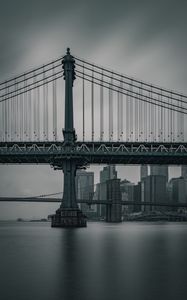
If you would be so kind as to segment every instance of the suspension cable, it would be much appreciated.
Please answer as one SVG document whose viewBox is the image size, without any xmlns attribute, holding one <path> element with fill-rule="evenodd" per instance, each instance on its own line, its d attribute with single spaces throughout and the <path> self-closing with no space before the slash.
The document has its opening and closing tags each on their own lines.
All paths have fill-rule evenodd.
<svg viewBox="0 0 187 300">
<path fill-rule="evenodd" d="M 59 71 L 61 72 L 56 73 L 55 72 L 55 76 L 59 74 L 61 74 L 61 75 L 54 78 L 53 77 L 54 75 L 52 75 L 44 78 L 46 79 L 47 78 L 51 80 L 45 81 L 43 80 L 45 79 L 41 79 L 41 80 L 37 82 L 41 82 L 43 83 L 33 86 L 35 87 L 30 88 L 25 91 L 23 91 L 17 94 L 11 96 L 4 99 L 0 100 L 0 102 L 3 102 L 7 100 L 11 99 L 15 97 L 23 94 L 29 92 L 27 91 L 31 91 L 37 88 L 47 84 L 54 81 L 55 80 L 56 80 L 63 77 L 63 71 Z M 32 84 L 34 83 L 27 85 L 25 88 L 29 87 L 30 85 L 34 85 Z"/>
<path fill-rule="evenodd" d="M 18 78 L 25 77 L 27 75 L 37 71 L 46 67 L 55 63 L 56 62 L 60 61 L 63 57 L 61 57 L 57 59 L 52 61 L 37 68 L 35 68 L 29 71 L 23 73 L 19 75 L 4 81 L 0 83 L 0 87 L 2 85 L 8 84 L 6 83 L 17 80 Z"/>
<path fill-rule="evenodd" d="M 127 76 L 128 75 L 121 74 L 109 69 L 110 68 L 105 68 L 93 63 L 87 61 L 82 59 L 75 56 L 74 56 L 76 60 L 77 60 L 83 63 L 94 67 L 109 73 L 111 73 L 117 76 L 121 77 L 130 81 L 132 80 L 133 81 L 139 84 L 142 84 L 149 87 L 153 89 L 160 90 L 162 90 L 162 92 L 171 93 L 172 91 L 172 94 L 177 96 L 181 97 L 181 96 L 187 99 L 187 95 L 185 95 L 176 91 L 163 88 L 156 85 L 154 85 L 150 83 L 145 82 L 141 80 L 139 80 L 135 78 Z M 77 61 L 76 64 L 77 65 L 78 65 Z M 154 90 L 153 93 L 155 93 Z M 82 66 L 81 64 L 80 66 Z"/>
<path fill-rule="evenodd" d="M 159 106 L 170 110 L 178 112 L 178 113 L 187 114 L 187 112 L 186 112 L 172 108 L 173 107 L 169 106 L 171 107 L 167 106 L 157 103 L 151 102 L 145 99 L 141 99 L 141 101 L 148 103 L 149 103 L 155 106 Z M 118 92 L 117 88 L 116 90 L 115 87 L 113 84 L 114 88 L 110 86 L 106 85 L 104 85 L 104 80 L 102 84 L 98 82 L 94 81 L 94 84 L 102 86 L 108 89 L 110 89 L 116 92 Z M 121 91 L 120 93 L 128 96 L 129 95 L 129 91 L 123 92 L 125 91 Z M 137 95 L 133 95 L 134 98 L 138 100 L 139 100 L 138 96 Z M 87 78 L 84 79 L 88 81 L 91 82 L 91 79 Z M 78 74 L 76 76 L 80 78 L 84 78 Z M 150 97 L 146 97 L 149 99 L 149 98 L 151 99 Z M 170 105 L 167 103 L 166 103 L 166 104 Z M 95 77 L 94 79 L 96 79 Z M 97 80 L 99 80 L 98 78 Z M 108 82 L 107 84 L 109 84 Z"/>
<path fill-rule="evenodd" d="M 182 109 L 186 111 L 186 112 L 180 111 L 181 107 L 177 105 L 176 105 L 166 102 L 163 101 L 161 102 L 169 106 L 166 106 L 162 105 L 159 100 L 151 97 L 147 95 L 142 95 L 145 99 L 140 99 L 139 94 L 139 93 L 129 90 L 125 88 L 121 87 L 122 90 L 121 93 L 126 95 L 130 95 L 134 97 L 136 99 L 156 105 L 166 108 L 171 109 L 178 112 L 185 113 L 187 114 L 187 112 L 187 108 L 182 107 L 184 108 Z M 119 88 L 120 87 L 111 82 L 110 83 L 104 80 L 102 80 L 102 85 L 103 84 L 107 84 L 103 87 L 110 89 L 112 89 L 117 92 Z M 92 79 L 92 78 L 90 75 L 86 74 L 84 75 L 88 77 L 90 78 L 88 78 L 84 77 L 86 78 L 84 79 L 91 82 Z M 94 81 L 95 84 L 100 85 L 101 83 L 99 82 Z M 157 103 L 151 102 L 146 99 L 153 100 L 154 101 L 159 103 Z M 100 81 L 100 79 L 95 77 L 93 79 L 99 81 Z M 77 70 L 77 73 L 82 75 L 82 72 L 81 72 Z M 175 107 L 179 110 L 177 110 L 171 107 Z M 78 74 L 77 77 L 80 77 Z M 107 85 L 109 86 L 106 86 Z"/>
</svg>

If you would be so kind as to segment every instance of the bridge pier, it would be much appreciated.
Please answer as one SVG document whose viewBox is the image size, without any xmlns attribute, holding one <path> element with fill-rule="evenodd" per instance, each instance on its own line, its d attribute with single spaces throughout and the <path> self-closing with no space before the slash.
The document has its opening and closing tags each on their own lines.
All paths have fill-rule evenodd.
<svg viewBox="0 0 187 300">
<path fill-rule="evenodd" d="M 70 159 L 65 161 L 62 166 L 64 174 L 64 185 L 63 200 L 60 207 L 56 212 L 56 214 L 52 216 L 52 222 L 51 226 L 54 227 L 86 227 L 86 217 L 79 208 L 76 201 L 75 183 L 76 169 L 76 162 Z"/>
<path fill-rule="evenodd" d="M 75 183 L 75 179 L 77 167 L 80 163 L 72 155 L 74 147 L 76 140 L 75 130 L 73 124 L 73 83 L 75 79 L 75 67 L 74 63 L 75 63 L 73 56 L 70 54 L 70 50 L 68 47 L 67 52 L 62 61 L 64 71 L 65 87 L 65 127 L 63 131 L 64 140 L 63 144 L 66 155 L 66 159 L 58 162 L 57 167 L 58 169 L 62 169 L 64 173 L 64 183 L 63 200 L 60 207 L 52 217 L 52 227 L 86 227 L 86 217 L 78 207 L 76 200 Z"/>
<path fill-rule="evenodd" d="M 85 216 L 80 209 L 64 208 L 59 208 L 56 212 L 56 214 L 52 216 L 52 220 L 51 227 L 72 228 L 83 227 L 86 227 L 86 218 Z"/>
</svg>

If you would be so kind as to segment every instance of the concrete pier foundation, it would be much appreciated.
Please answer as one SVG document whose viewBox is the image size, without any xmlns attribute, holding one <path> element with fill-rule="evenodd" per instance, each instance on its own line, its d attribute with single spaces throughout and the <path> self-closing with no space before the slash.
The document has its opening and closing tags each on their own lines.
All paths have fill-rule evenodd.
<svg viewBox="0 0 187 300">
<path fill-rule="evenodd" d="M 87 225 L 86 221 L 86 217 L 82 212 L 82 211 L 77 208 L 74 209 L 70 208 L 59 208 L 56 212 L 56 214 L 52 216 L 52 220 L 51 225 L 53 227 L 61 227 L 65 228 L 76 227 L 86 227 Z"/>
</svg>

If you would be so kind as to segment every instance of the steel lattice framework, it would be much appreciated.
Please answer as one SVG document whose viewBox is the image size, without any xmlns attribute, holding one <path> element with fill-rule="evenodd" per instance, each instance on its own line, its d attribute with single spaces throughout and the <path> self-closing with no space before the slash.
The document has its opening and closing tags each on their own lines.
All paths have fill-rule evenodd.
<svg viewBox="0 0 187 300">
<path fill-rule="evenodd" d="M 11 143 L 12 142 L 4 143 L 0 143 L 0 163 L 13 164 L 18 164 L 22 163 L 27 164 L 49 164 L 56 168 L 61 167 L 63 160 L 76 159 L 81 162 L 82 165 L 95 164 L 163 164 L 178 165 L 187 164 L 187 143 L 140 143 L 136 142 L 134 143 L 128 142 L 124 143 L 120 142 L 76 142 L 73 146 L 70 151 L 65 147 L 63 142 L 37 142 L 33 143 L 29 142 L 21 143 L 23 142 Z"/>
</svg>

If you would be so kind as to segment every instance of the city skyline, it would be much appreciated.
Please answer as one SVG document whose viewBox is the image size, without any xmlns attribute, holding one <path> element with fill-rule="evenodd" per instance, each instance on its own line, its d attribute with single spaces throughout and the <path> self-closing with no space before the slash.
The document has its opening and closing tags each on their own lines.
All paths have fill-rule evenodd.
<svg viewBox="0 0 187 300">
<path fill-rule="evenodd" d="M 58 208 L 59 204 L 47 203 L 11 203 L 13 202 L 6 203 L 0 202 L 2 209 L 0 212 L 0 220 L 10 219 L 14 220 L 18 218 L 27 218 L 25 219 L 34 218 L 32 219 L 44 218 L 49 215 Z M 117 171 L 117 178 L 120 178 L 121 181 L 125 180 L 129 180 L 130 183 L 136 184 L 141 180 L 141 176 L 140 166 L 139 169 L 137 181 L 133 181 L 133 177 L 124 176 L 124 168 L 127 168 L 126 173 L 128 174 L 132 166 L 124 166 L 120 167 L 118 166 L 114 166 Z M 96 188 L 96 184 L 100 183 L 99 175 L 106 166 L 101 166 L 99 171 L 97 166 L 95 166 L 95 170 L 90 168 L 83 172 L 90 174 L 93 173 L 94 175 L 94 188 Z M 172 177 L 172 173 L 169 179 L 180 178 L 182 173 L 182 168 L 178 166 L 178 172 L 177 176 Z M 57 171 L 56 177 L 52 179 L 57 182 L 59 181 L 59 177 L 62 176 L 61 172 Z M 7 196 L 13 196 L 11 197 L 22 196 L 28 196 L 26 195 L 19 195 L 21 194 L 15 195 L 16 194 L 11 195 L 7 192 Z M 43 194 L 48 194 L 46 193 L 40 193 L 38 190 L 38 194 L 35 190 L 35 194 L 32 194 L 32 196 L 35 196 Z M 49 193 L 52 192 L 59 192 L 60 190 L 57 191 L 48 189 Z M 150 168 L 148 165 L 148 177 L 150 174 Z M 62 186 L 62 182 L 60 182 L 59 186 Z M 137 168 L 137 166 L 134 166 L 134 169 Z M 47 177 L 43 180 L 45 181 Z M 37 214 L 36 212 L 37 207 Z M 36 179 L 37 181 L 37 176 Z"/>
</svg>

